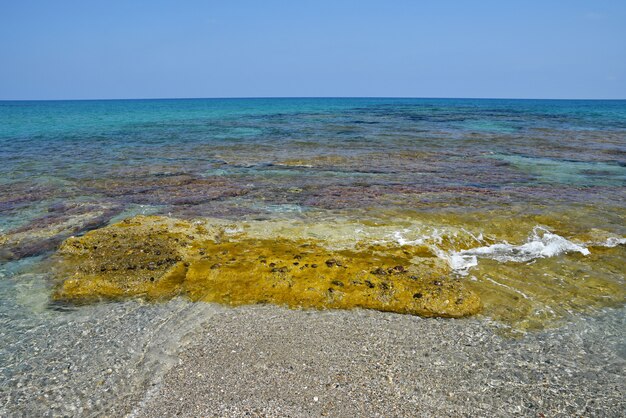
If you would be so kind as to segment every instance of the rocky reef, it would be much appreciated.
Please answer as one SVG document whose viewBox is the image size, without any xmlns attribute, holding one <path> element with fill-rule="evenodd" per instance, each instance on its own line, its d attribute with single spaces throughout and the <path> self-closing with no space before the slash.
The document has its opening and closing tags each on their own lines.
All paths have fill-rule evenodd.
<svg viewBox="0 0 626 418">
<path fill-rule="evenodd" d="M 55 258 L 55 273 L 59 281 L 52 299 L 74 303 L 138 297 L 156 301 L 182 295 L 196 301 L 218 302 L 234 305 L 265 303 L 308 308 L 364 308 L 425 316 L 460 317 L 471 315 L 481 311 L 481 303 L 477 294 L 452 275 L 447 264 L 423 247 L 405 246 L 367 245 L 349 249 L 330 249 L 324 242 L 311 239 L 292 239 L 284 237 L 260 238 L 242 233 L 232 233 L 223 225 L 201 222 L 192 222 L 157 216 L 139 216 L 65 240 Z"/>
<path fill-rule="evenodd" d="M 74 234 L 78 234 L 88 230 L 106 225 L 112 217 L 122 212 L 122 206 L 108 203 L 101 204 L 95 203 L 68 203 L 49 206 L 45 214 L 32 220 L 17 228 L 4 232 L 0 231 L 0 262 L 18 260 L 25 257 L 36 256 L 55 249 L 61 242 Z"/>
</svg>

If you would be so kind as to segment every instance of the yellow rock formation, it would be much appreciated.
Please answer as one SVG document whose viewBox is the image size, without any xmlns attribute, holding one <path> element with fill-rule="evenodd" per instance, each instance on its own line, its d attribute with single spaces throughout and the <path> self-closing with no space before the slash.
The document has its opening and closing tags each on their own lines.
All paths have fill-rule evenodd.
<svg viewBox="0 0 626 418">
<path fill-rule="evenodd" d="M 78 302 L 136 297 L 155 300 L 184 295 L 195 301 L 208 301 L 236 305 L 260 303 L 271 303 L 293 307 L 350 309 L 356 307 L 426 316 L 461 317 L 480 312 L 481 304 L 478 295 L 453 276 L 447 263 L 420 247 L 362 246 L 355 249 L 331 250 L 312 239 L 257 239 L 244 234 L 228 237 L 222 227 L 198 224 L 157 216 L 139 216 L 134 218 L 66 240 L 58 251 L 57 274 L 61 280 L 53 296 L 55 300 Z"/>
</svg>

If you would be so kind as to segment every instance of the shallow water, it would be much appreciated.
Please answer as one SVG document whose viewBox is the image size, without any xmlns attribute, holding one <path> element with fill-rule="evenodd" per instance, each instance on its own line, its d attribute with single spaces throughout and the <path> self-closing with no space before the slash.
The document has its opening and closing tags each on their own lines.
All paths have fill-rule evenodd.
<svg viewBox="0 0 626 418">
<path fill-rule="evenodd" d="M 103 316 L 114 322 L 125 315 L 130 302 L 66 308 L 63 312 L 48 301 L 53 285 L 47 261 L 64 239 L 139 214 L 154 214 L 226 225 L 232 236 L 315 240 L 333 250 L 370 245 L 421 246 L 449 265 L 451 275 L 462 280 L 482 297 L 482 317 L 516 333 L 557 326 L 581 315 L 592 315 L 624 304 L 626 293 L 624 251 L 626 200 L 626 101 L 568 101 L 417 99 L 210 99 L 204 100 L 75 101 L 53 102 L 0 102 L 0 270 L 0 306 L 5 378 L 14 379 L 19 361 L 14 348 L 40 328 Z"/>
</svg>

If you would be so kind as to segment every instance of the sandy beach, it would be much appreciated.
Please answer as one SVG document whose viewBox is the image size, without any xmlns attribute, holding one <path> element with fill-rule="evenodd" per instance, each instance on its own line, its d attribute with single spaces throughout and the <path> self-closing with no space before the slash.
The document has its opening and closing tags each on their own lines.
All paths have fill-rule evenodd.
<svg viewBox="0 0 626 418">
<path fill-rule="evenodd" d="M 341 311 L 291 310 L 269 305 L 232 308 L 219 305 L 175 300 L 165 304 L 139 304 L 135 302 L 97 305 L 83 308 L 83 321 L 74 317 L 69 322 L 24 334 L 20 348 L 4 347 L 20 358 L 5 364 L 19 364 L 20 372 L 4 366 L 0 414 L 4 416 L 215 416 L 623 416 L 625 411 L 626 320 L 623 310 L 609 310 L 596 317 L 580 317 L 561 328 L 528 334 L 521 338 L 504 337 L 487 319 L 433 319 L 363 310 Z"/>
<path fill-rule="evenodd" d="M 626 380 L 623 371 L 626 364 L 625 323 L 623 311 L 609 312 L 602 320 L 586 318 L 556 330 L 530 334 L 523 338 L 501 338 L 483 321 L 430 319 L 369 311 L 295 311 L 266 306 L 221 309 L 197 330 L 192 342 L 177 356 L 176 364 L 135 408 L 135 416 L 514 416 L 623 416 L 625 409 Z"/>
<path fill-rule="evenodd" d="M 177 416 L 460 416 L 623 416 L 625 411 L 626 321 L 623 309 L 608 310 L 593 317 L 577 316 L 571 322 L 556 329 L 530 333 L 518 338 L 502 335 L 496 324 L 484 318 L 437 319 L 364 310 L 292 310 L 270 305 L 236 307 L 176 300 L 158 304 L 132 302 L 95 304 L 66 313 L 39 312 L 38 321 L 19 331 L 21 338 L 2 347 L 4 360 L 0 375 L 0 416 L 121 416 L 148 417 Z"/>
</svg>

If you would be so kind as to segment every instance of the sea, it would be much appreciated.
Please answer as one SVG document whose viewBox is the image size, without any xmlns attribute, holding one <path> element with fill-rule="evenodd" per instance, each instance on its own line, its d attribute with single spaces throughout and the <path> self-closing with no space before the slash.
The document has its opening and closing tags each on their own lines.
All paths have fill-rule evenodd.
<svg viewBox="0 0 626 418">
<path fill-rule="evenodd" d="M 477 317 L 510 338 L 561 326 L 577 318 L 598 316 L 609 311 L 623 315 L 626 298 L 626 100 L 541 100 L 361 98 L 244 98 L 232 99 L 96 100 L 82 101 L 0 101 L 0 399 L 7 411 L 38 398 L 41 404 L 77 413 L 98 408 L 113 396 L 108 376 L 117 376 L 115 385 L 143 383 L 141 372 L 133 373 L 129 361 L 146 361 L 144 346 L 155 340 L 174 345 L 181 327 L 167 328 L 169 318 L 201 316 L 205 306 L 187 301 L 183 295 L 170 301 L 156 303 L 134 298 L 75 304 L 52 303 L 50 296 L 58 283 L 49 262 L 65 239 L 139 215 L 157 215 L 184 220 L 221 223 L 260 239 L 314 239 L 329 248 L 342 249 L 367 245 L 422 246 L 449 268 L 449 274 L 481 295 L 483 309 Z M 63 380 L 72 368 L 82 370 L 74 380 Z M 98 397 L 87 389 L 98 375 Z M 58 388 L 74 387 L 70 402 Z M 157 352 L 154 363 L 168 357 Z M 91 340 L 91 350 L 80 349 Z"/>
</svg>

